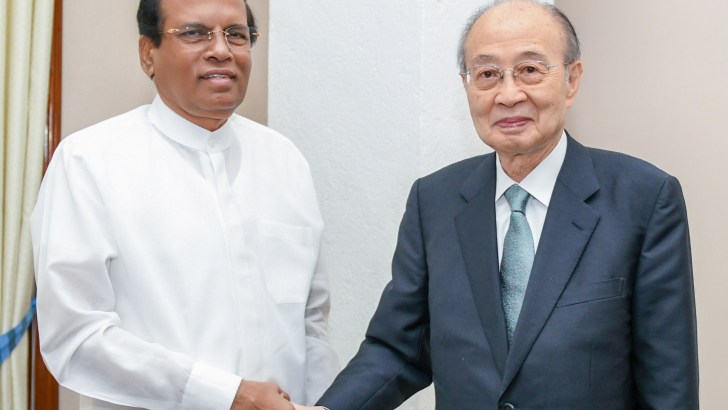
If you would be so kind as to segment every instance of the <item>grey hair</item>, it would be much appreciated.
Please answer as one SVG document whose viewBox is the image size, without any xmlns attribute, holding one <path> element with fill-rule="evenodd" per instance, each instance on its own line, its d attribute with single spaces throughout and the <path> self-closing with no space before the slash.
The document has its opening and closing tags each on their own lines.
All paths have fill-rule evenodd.
<svg viewBox="0 0 728 410">
<path fill-rule="evenodd" d="M 564 58 L 566 64 L 576 61 L 580 58 L 580 44 L 575 30 L 572 24 L 566 15 L 559 9 L 553 5 L 535 0 L 522 0 L 541 6 L 553 16 L 560 24 L 566 36 L 566 48 Z M 465 59 L 465 42 L 476 21 L 487 12 L 497 6 L 514 0 L 496 0 L 488 5 L 480 8 L 468 19 L 461 34 L 458 45 L 457 60 L 461 73 L 467 70 Z"/>
</svg>

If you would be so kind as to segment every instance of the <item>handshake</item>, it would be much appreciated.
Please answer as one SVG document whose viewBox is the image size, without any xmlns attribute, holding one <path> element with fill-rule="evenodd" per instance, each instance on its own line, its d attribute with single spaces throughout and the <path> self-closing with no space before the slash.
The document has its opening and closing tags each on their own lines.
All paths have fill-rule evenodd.
<svg viewBox="0 0 728 410">
<path fill-rule="evenodd" d="M 275 383 L 248 381 L 243 380 L 240 384 L 231 408 L 231 410 L 328 410 L 323 407 L 319 406 L 312 407 L 295 404 L 290 402 L 290 398 L 288 394 L 282 390 Z"/>
</svg>

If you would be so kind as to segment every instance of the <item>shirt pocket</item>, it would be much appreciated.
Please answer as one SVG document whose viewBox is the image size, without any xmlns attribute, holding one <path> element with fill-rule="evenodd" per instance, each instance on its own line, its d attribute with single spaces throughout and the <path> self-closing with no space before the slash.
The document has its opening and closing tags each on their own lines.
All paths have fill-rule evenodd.
<svg viewBox="0 0 728 410">
<path fill-rule="evenodd" d="M 622 296 L 624 289 L 624 278 L 616 278 L 589 284 L 565 291 L 560 298 L 556 306 L 558 308 L 583 303 Z"/>
<path fill-rule="evenodd" d="M 271 220 L 260 220 L 259 225 L 259 231 L 265 281 L 267 289 L 277 303 L 305 303 L 308 297 L 311 280 L 315 267 L 317 254 L 314 245 L 313 231 L 311 227 L 291 225 Z"/>
</svg>

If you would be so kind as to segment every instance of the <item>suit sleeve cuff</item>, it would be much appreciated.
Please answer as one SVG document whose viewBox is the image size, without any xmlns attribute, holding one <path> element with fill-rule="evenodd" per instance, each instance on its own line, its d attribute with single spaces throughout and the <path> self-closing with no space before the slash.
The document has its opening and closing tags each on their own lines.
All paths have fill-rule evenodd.
<svg viewBox="0 0 728 410">
<path fill-rule="evenodd" d="M 187 382 L 180 407 L 182 409 L 196 410 L 201 408 L 226 410 L 230 409 L 242 379 L 241 377 L 202 363 L 197 362 L 194 366 Z"/>
</svg>

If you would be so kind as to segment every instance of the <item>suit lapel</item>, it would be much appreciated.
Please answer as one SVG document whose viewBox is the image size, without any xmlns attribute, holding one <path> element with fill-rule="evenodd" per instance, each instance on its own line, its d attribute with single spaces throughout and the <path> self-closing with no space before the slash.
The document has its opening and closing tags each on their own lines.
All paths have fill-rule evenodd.
<svg viewBox="0 0 728 410">
<path fill-rule="evenodd" d="M 502 307 L 500 285 L 496 233 L 494 198 L 495 192 L 495 154 L 484 156 L 484 160 L 466 180 L 461 190 L 461 195 L 467 203 L 464 208 L 454 219 L 466 268 L 470 283 L 474 301 L 497 367 L 500 373 L 503 374 L 508 352 L 505 321 Z"/>
<path fill-rule="evenodd" d="M 599 216 L 585 201 L 599 189 L 591 158 L 585 148 L 569 137 L 566 156 L 554 189 L 544 225 L 516 330 L 505 368 L 503 386 L 503 392 L 517 374 L 551 313 L 573 272 L 599 220 Z"/>
</svg>

